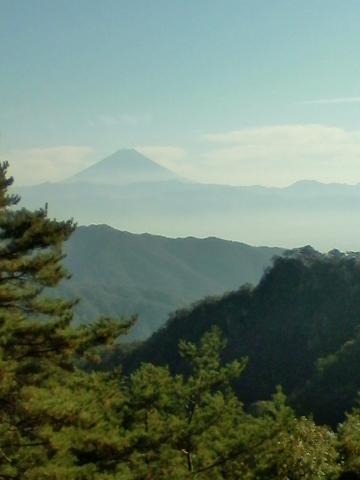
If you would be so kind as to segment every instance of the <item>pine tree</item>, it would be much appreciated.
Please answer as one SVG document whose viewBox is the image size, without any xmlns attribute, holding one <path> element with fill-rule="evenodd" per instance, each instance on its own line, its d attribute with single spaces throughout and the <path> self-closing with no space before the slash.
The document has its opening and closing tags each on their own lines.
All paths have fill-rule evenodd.
<svg viewBox="0 0 360 480">
<path fill-rule="evenodd" d="M 246 416 L 243 411 L 241 403 L 231 391 L 230 381 L 241 373 L 246 362 L 236 360 L 226 365 L 221 365 L 221 352 L 225 344 L 217 328 L 204 335 L 198 345 L 188 342 L 180 342 L 181 355 L 189 362 L 191 374 L 187 377 L 182 375 L 172 376 L 167 367 L 158 367 L 151 364 L 144 364 L 130 376 L 127 386 L 128 408 L 123 420 L 125 425 L 129 448 L 126 462 L 132 479 L 152 480 L 171 479 L 178 480 L 194 478 L 215 479 L 229 478 L 222 475 L 223 466 L 239 454 L 239 443 L 245 444 Z"/>
<path fill-rule="evenodd" d="M 339 448 L 343 461 L 343 475 L 339 478 L 360 479 L 360 409 L 358 405 L 347 414 L 344 422 L 340 424 L 338 429 L 339 443 Z"/>
<path fill-rule="evenodd" d="M 7 176 L 8 163 L 4 162 L 0 166 L 0 479 L 42 478 L 34 470 L 40 465 L 44 465 L 62 449 L 52 443 L 52 432 L 60 432 L 64 425 L 76 424 L 87 397 L 81 398 L 95 379 L 76 367 L 82 357 L 105 343 L 110 343 L 129 326 L 103 318 L 91 327 L 75 328 L 71 327 L 72 309 L 76 301 L 70 301 L 47 295 L 48 289 L 54 287 L 68 275 L 62 264 L 63 255 L 62 250 L 63 242 L 68 239 L 75 227 L 72 220 L 60 222 L 48 218 L 46 208 L 33 211 L 17 208 L 20 198 L 8 192 L 14 180 Z M 56 473 L 56 477 L 44 473 L 44 478 L 77 478 Z M 66 461 L 69 467 L 73 460 L 68 457 Z M 78 392 L 69 393 L 78 387 Z M 68 453 L 73 446 L 69 444 Z"/>
<path fill-rule="evenodd" d="M 255 434 L 257 445 L 256 449 L 249 449 L 247 458 L 242 458 L 242 464 L 247 464 L 247 473 L 243 472 L 242 478 L 249 480 L 263 479 L 286 480 L 308 480 L 337 479 L 340 472 L 339 457 L 336 447 L 337 445 L 335 433 L 329 427 L 316 425 L 311 418 L 301 417 L 296 417 L 294 412 L 286 403 L 286 398 L 281 389 L 278 388 L 271 401 L 257 402 L 257 414 L 254 419 L 257 423 Z"/>
</svg>

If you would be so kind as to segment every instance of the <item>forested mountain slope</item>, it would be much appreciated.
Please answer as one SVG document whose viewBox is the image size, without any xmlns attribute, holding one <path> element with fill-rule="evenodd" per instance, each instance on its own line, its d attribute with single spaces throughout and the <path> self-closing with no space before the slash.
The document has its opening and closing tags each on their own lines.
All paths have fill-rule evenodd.
<svg viewBox="0 0 360 480">
<path fill-rule="evenodd" d="M 139 314 L 139 319 L 130 336 L 132 338 L 144 338 L 153 332 L 164 323 L 169 313 L 207 295 L 221 294 L 238 287 L 247 282 L 257 282 L 274 255 L 282 254 L 282 250 L 277 248 L 253 247 L 242 243 L 227 241 L 216 238 L 197 239 L 192 237 L 173 239 L 146 234 L 138 235 L 116 230 L 105 225 L 94 225 L 87 227 L 79 227 L 72 236 L 66 246 L 67 257 L 65 263 L 72 276 L 71 280 L 62 284 L 62 292 L 70 297 L 77 296 L 82 300 L 76 308 L 78 319 L 87 323 L 99 315 Z"/>
<path fill-rule="evenodd" d="M 247 368 L 237 383 L 236 388 L 241 398 L 247 403 L 269 398 L 276 385 L 282 385 L 293 403 L 301 413 L 314 413 L 316 419 L 322 422 L 335 423 L 343 418 L 344 412 L 353 406 L 360 386 L 358 363 L 360 356 L 359 328 L 360 324 L 360 268 L 357 254 L 342 255 L 337 251 L 322 255 L 308 247 L 276 260 L 273 266 L 264 275 L 256 287 L 243 287 L 218 299 L 206 299 L 191 308 L 175 313 L 165 327 L 160 330 L 128 357 L 127 366 L 129 370 L 145 360 L 158 364 L 169 364 L 173 372 L 187 371 L 176 347 L 180 339 L 196 341 L 215 324 L 219 326 L 227 338 L 227 347 L 224 355 L 226 360 L 248 356 Z"/>
</svg>

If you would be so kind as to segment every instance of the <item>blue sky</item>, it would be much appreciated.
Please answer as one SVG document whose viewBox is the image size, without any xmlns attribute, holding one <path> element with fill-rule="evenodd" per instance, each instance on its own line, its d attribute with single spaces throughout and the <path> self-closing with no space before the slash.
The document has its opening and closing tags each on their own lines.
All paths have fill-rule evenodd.
<svg viewBox="0 0 360 480">
<path fill-rule="evenodd" d="M 0 52 L 2 60 L 0 70 L 0 154 L 11 161 L 14 173 L 20 183 L 35 183 L 46 180 L 59 180 L 119 148 L 136 147 L 159 162 L 194 180 L 217 183 L 283 185 L 305 178 L 352 183 L 360 182 L 360 64 L 358 51 L 360 43 L 360 2 L 356 0 L 301 0 L 205 0 L 130 0 L 0 0 Z"/>
</svg>

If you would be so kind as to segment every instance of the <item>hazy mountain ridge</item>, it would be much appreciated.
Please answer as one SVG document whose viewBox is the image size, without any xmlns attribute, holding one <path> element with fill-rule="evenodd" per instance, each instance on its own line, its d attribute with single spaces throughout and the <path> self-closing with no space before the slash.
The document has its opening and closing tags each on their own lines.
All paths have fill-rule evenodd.
<svg viewBox="0 0 360 480">
<path fill-rule="evenodd" d="M 82 299 L 76 310 L 79 318 L 87 323 L 100 314 L 113 315 L 139 313 L 140 317 L 132 335 L 137 338 L 147 336 L 164 323 L 169 313 L 207 295 L 216 295 L 235 288 L 247 282 L 257 282 L 273 256 L 281 254 L 282 250 L 277 248 L 253 247 L 241 243 L 212 238 L 203 239 L 189 238 L 172 239 L 147 234 L 137 235 L 116 230 L 105 225 L 93 225 L 88 227 L 79 227 L 66 246 L 67 257 L 65 263 L 72 275 L 71 279 L 63 284 L 62 291 L 68 296 L 77 296 Z"/>
<path fill-rule="evenodd" d="M 159 165 L 135 150 L 133 149 L 123 149 L 114 153 L 74 175 L 66 179 L 65 182 L 82 182 L 94 184 L 114 184 L 121 185 L 130 183 L 151 182 L 173 180 L 178 178 L 173 172 Z"/>
<path fill-rule="evenodd" d="M 17 189 L 23 198 L 23 203 L 30 208 L 38 208 L 48 203 L 50 215 L 60 218 L 73 217 L 80 224 L 105 223 L 119 229 L 140 233 L 145 231 L 170 237 L 193 235 L 197 237 L 216 236 L 258 245 L 278 245 L 290 248 L 308 243 L 326 251 L 335 247 L 344 250 L 359 250 L 360 225 L 357 219 L 360 212 L 360 185 L 324 184 L 314 181 L 300 181 L 288 187 L 282 188 L 255 186 L 233 186 L 193 183 L 185 181 L 168 170 L 134 151 L 127 150 L 118 152 L 72 177 L 67 181 Z"/>
</svg>

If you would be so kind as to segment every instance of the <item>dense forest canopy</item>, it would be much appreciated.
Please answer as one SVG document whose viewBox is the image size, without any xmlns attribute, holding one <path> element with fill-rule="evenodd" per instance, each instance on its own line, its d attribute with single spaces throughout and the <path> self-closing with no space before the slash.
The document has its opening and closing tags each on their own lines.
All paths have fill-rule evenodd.
<svg viewBox="0 0 360 480">
<path fill-rule="evenodd" d="M 248 365 L 243 375 L 234 384 L 236 390 L 246 404 L 269 398 L 277 385 L 281 385 L 300 413 L 314 414 L 317 421 L 334 424 L 343 419 L 345 414 L 354 404 L 360 383 L 360 378 L 357 373 L 359 353 L 360 285 L 360 271 L 359 256 L 354 253 L 343 254 L 336 250 L 323 255 L 309 247 L 290 251 L 284 256 L 275 258 L 273 266 L 268 269 L 257 286 L 245 286 L 220 298 L 208 298 L 188 309 L 178 311 L 171 316 L 166 326 L 125 358 L 126 367 L 130 370 L 145 361 L 169 365 L 173 373 L 186 372 L 186 368 L 176 349 L 180 337 L 197 342 L 205 332 L 215 324 L 219 327 L 228 341 L 223 356 L 225 361 L 243 357 L 248 357 Z"/>
<path fill-rule="evenodd" d="M 276 261 L 257 287 L 245 287 L 218 300 L 206 300 L 191 310 L 175 314 L 166 328 L 141 347 L 131 359 L 139 365 L 127 373 L 117 364 L 103 372 L 93 368 L 133 323 L 133 319 L 118 321 L 103 317 L 90 326 L 72 327 L 72 312 L 75 301 L 45 295 L 68 275 L 62 265 L 62 246 L 75 227 L 71 221 L 59 222 L 48 218 L 46 208 L 33 212 L 15 207 L 20 198 L 7 194 L 13 179 L 7 177 L 7 163 L 2 163 L 0 170 L 0 480 L 70 480 L 247 479 L 310 480 L 360 478 L 359 410 L 355 407 L 336 430 L 315 423 L 311 417 L 297 416 L 287 402 L 281 387 L 273 387 L 279 382 L 305 405 L 317 387 L 321 400 L 322 387 L 332 381 L 332 373 L 340 373 L 346 364 L 356 360 L 359 269 L 355 255 L 342 256 L 337 251 L 325 257 L 309 249 Z M 254 402 L 251 410 L 243 407 L 242 400 Z M 297 363 L 301 351 L 305 361 Z M 139 362 L 153 357 L 153 362 Z M 303 386 L 298 396 L 299 381 Z M 356 391 L 356 379 L 351 385 Z"/>
</svg>

